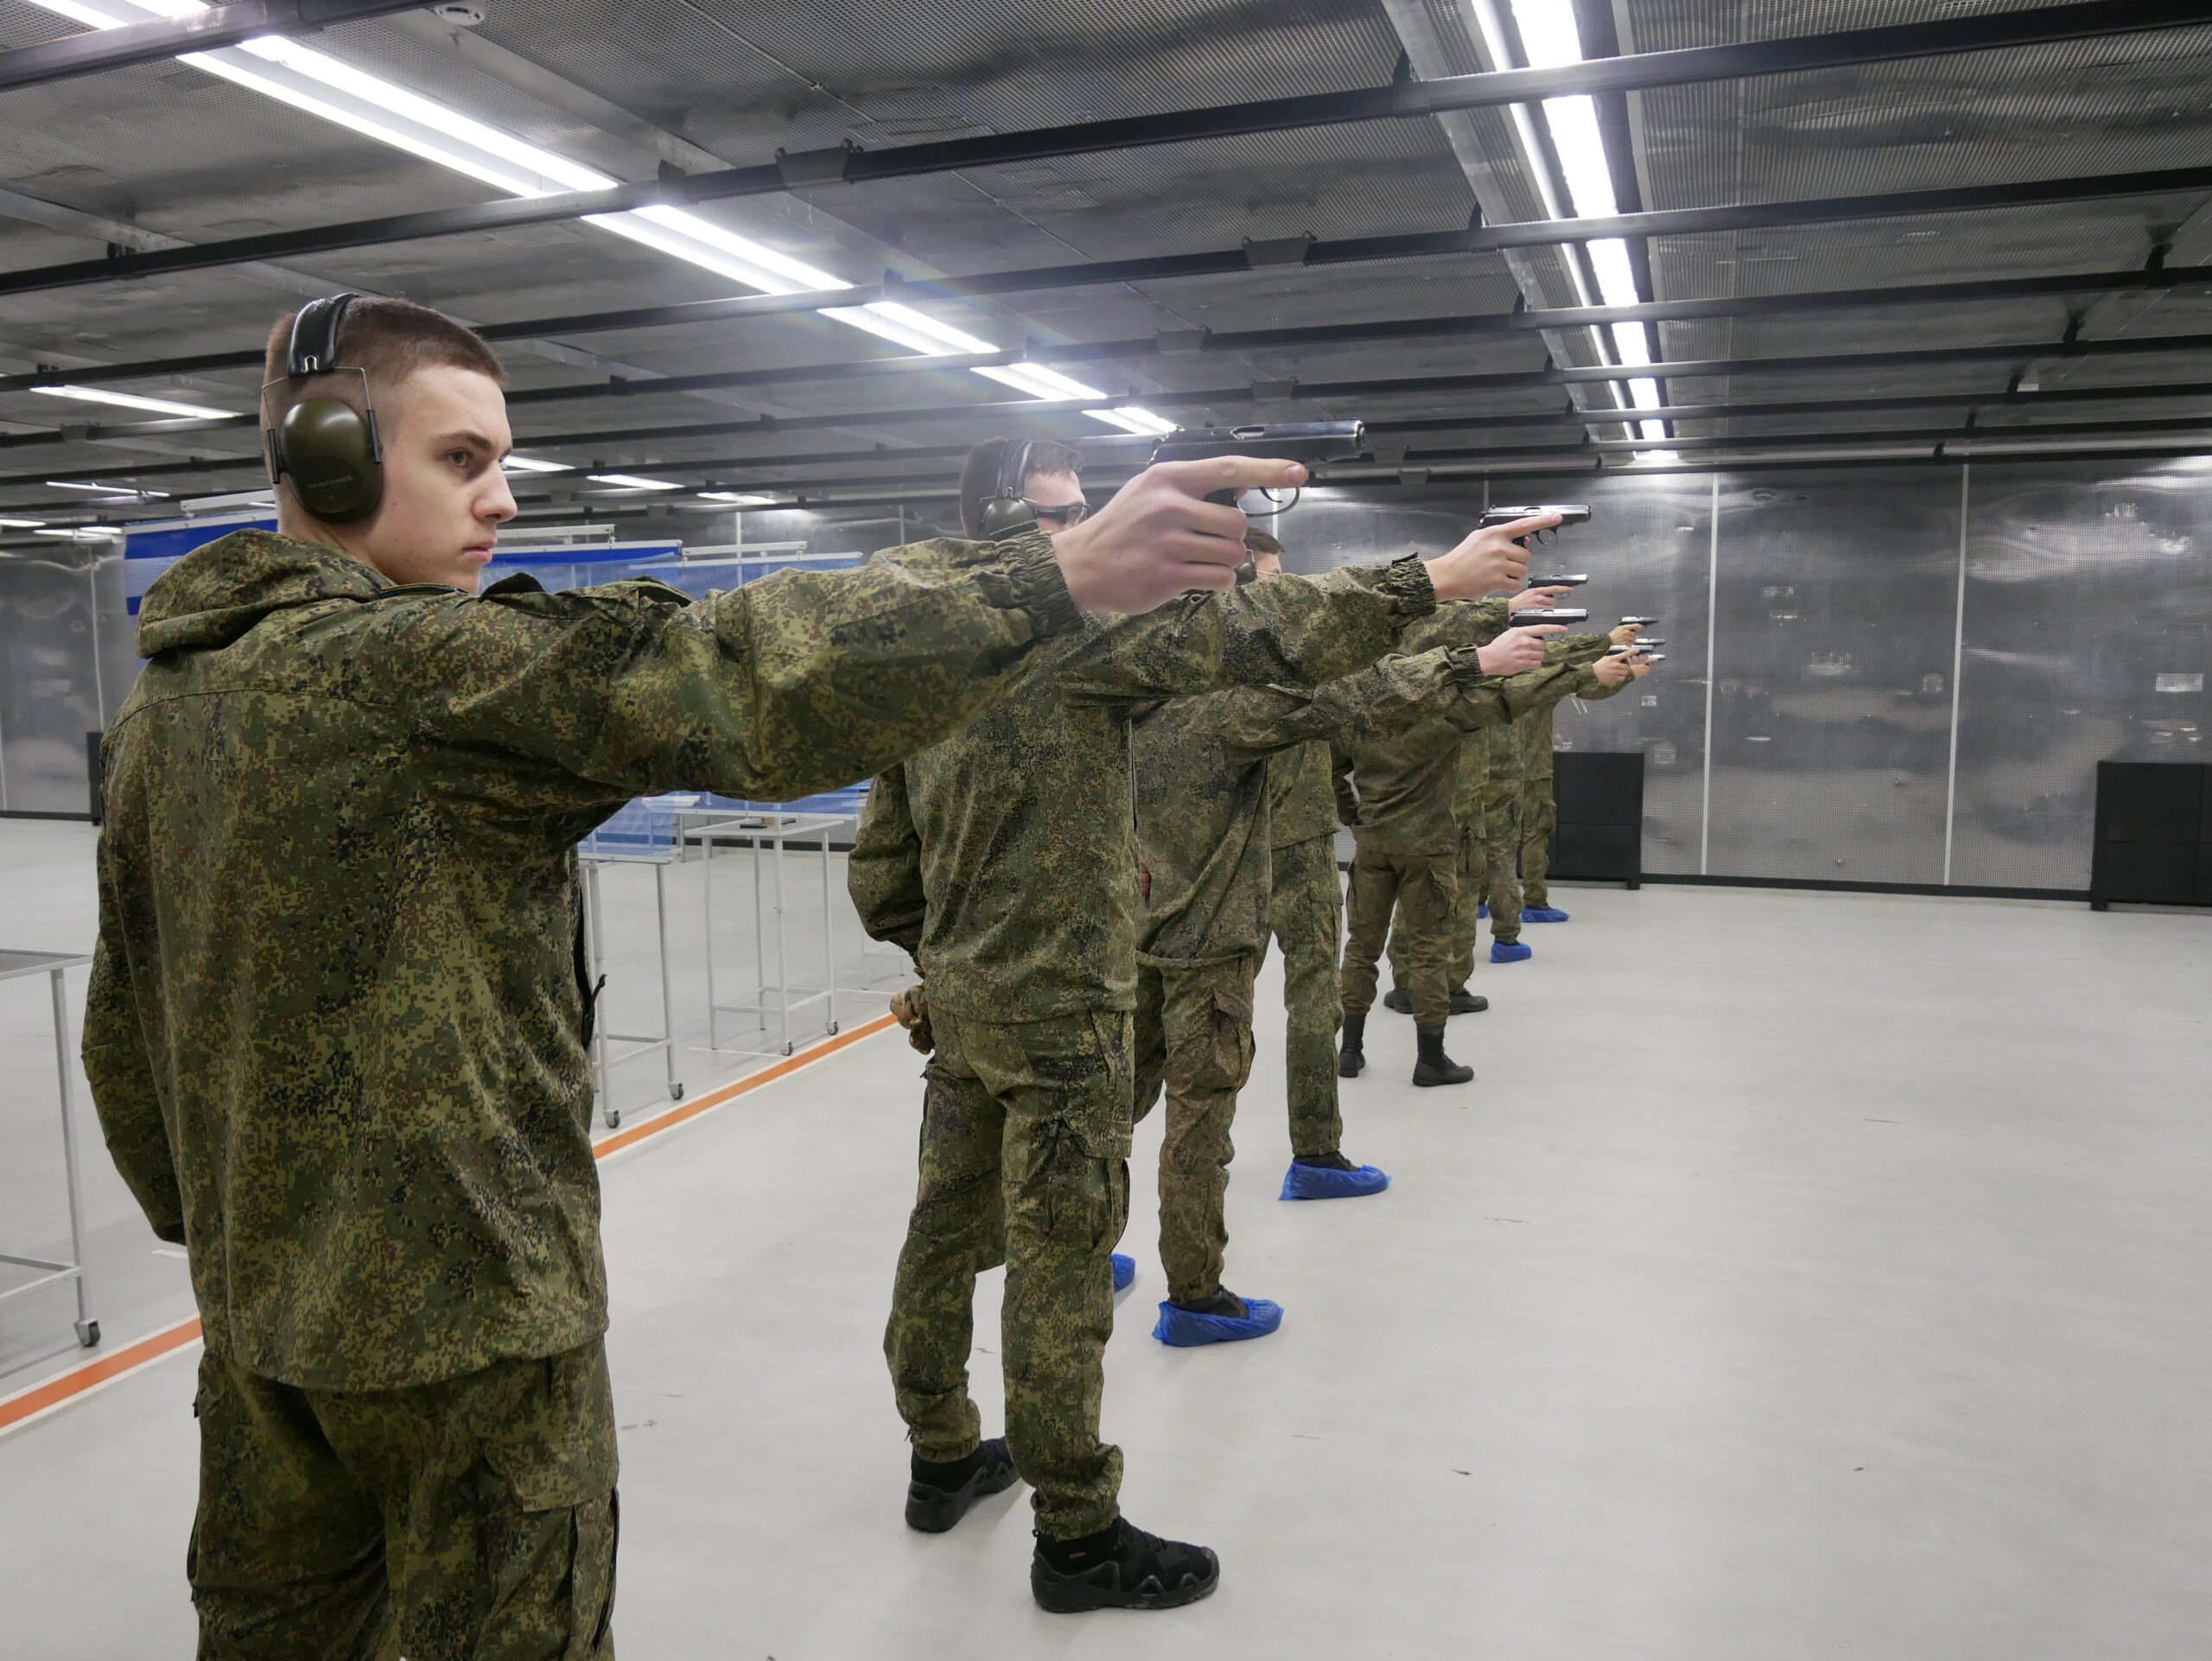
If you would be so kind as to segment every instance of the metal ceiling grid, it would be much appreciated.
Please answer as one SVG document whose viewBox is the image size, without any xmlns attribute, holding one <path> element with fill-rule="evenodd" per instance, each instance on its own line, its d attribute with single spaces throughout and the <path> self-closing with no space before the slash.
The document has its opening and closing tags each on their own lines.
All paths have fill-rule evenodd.
<svg viewBox="0 0 2212 1661">
<path fill-rule="evenodd" d="M 171 62 L 10 90 L 0 130 L 0 184 L 39 198 L 196 242 L 323 222 L 336 211 L 375 215 L 481 201 L 486 187 L 180 63 Z M 98 245 L 81 245 L 73 258 L 97 256 Z"/>
<path fill-rule="evenodd" d="M 2212 113 L 2204 90 L 2212 80 L 2212 29 L 2196 29 L 1987 51 L 1860 68 L 1827 70 L 1662 89 L 1639 94 L 1647 205 L 1655 208 L 1778 200 L 2199 164 L 2212 150 Z"/>
<path fill-rule="evenodd" d="M 1649 52 L 1789 38 L 1808 34 L 1931 22 L 2033 9 L 2047 0 L 1612 0 L 1618 10 L 1624 11 L 1633 30 L 1634 51 Z"/>
</svg>

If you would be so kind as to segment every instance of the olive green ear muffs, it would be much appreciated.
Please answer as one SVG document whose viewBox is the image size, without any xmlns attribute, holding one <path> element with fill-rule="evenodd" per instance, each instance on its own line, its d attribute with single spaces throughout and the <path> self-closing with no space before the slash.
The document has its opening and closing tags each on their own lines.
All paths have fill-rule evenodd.
<svg viewBox="0 0 2212 1661">
<path fill-rule="evenodd" d="M 995 488 L 981 509 L 980 529 L 983 540 L 1000 540 L 1035 526 L 1037 512 L 1023 495 L 1032 445 L 1029 440 L 1017 443 L 1008 441 L 1005 444 Z"/>
<path fill-rule="evenodd" d="M 380 438 L 364 371 L 356 370 L 363 383 L 360 410 L 335 397 L 307 398 L 289 409 L 269 436 L 270 471 L 275 480 L 289 483 L 296 500 L 316 520 L 337 524 L 354 523 L 372 516 L 380 503 L 383 487 Z M 347 308 L 357 296 L 350 293 L 310 302 L 295 319 L 288 355 L 287 379 L 296 381 L 335 372 L 339 328 Z"/>
</svg>

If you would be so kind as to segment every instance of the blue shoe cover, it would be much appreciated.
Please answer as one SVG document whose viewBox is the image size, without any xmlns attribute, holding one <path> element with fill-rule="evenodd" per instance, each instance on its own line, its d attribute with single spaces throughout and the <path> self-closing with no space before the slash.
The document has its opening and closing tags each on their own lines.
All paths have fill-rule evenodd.
<svg viewBox="0 0 2212 1661">
<path fill-rule="evenodd" d="M 1492 964 L 1507 964 L 1526 960 L 1533 957 L 1532 948 L 1526 944 L 1518 942 L 1510 943 L 1493 941 L 1489 959 Z"/>
<path fill-rule="evenodd" d="M 1268 1300 L 1251 1298 L 1245 1300 L 1249 1314 L 1245 1318 L 1211 1315 L 1180 1309 L 1165 1301 L 1160 1306 L 1160 1316 L 1153 1335 L 1162 1343 L 1174 1347 L 1191 1347 L 1259 1338 L 1273 1333 L 1280 1327 L 1283 1312 L 1280 1305 Z"/>
<path fill-rule="evenodd" d="M 1389 1187 L 1390 1178 L 1376 1168 L 1363 1165 L 1350 1172 L 1294 1163 L 1289 1166 L 1280 1197 L 1283 1200 L 1309 1200 L 1372 1195 Z"/>
<path fill-rule="evenodd" d="M 1523 922 L 1536 923 L 1563 923 L 1569 920 L 1569 914 L 1557 907 L 1541 907 L 1524 908 L 1522 915 Z"/>
<path fill-rule="evenodd" d="M 1113 1290 L 1117 1294 L 1127 1289 L 1135 1280 L 1138 1267 L 1133 1257 L 1116 1253 L 1111 1255 Z"/>
<path fill-rule="evenodd" d="M 1478 919 L 1486 919 L 1490 914 L 1490 911 L 1486 903 L 1478 904 L 1477 915 Z"/>
</svg>

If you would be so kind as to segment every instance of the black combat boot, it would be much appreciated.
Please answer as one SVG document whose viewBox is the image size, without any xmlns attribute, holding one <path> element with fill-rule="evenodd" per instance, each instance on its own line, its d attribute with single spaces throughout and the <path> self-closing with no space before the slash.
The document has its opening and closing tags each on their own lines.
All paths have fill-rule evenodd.
<svg viewBox="0 0 2212 1661">
<path fill-rule="evenodd" d="M 909 1527 L 925 1532 L 944 1532 L 957 1524 L 979 1498 L 1005 1491 L 1018 1477 L 1005 1439 L 1001 1438 L 982 1441 L 976 1452 L 957 1461 L 937 1462 L 912 1456 L 905 1516 Z"/>
<path fill-rule="evenodd" d="M 1453 1062 L 1443 1050 L 1444 1028 L 1417 1028 L 1418 1060 L 1411 1080 L 1418 1087 L 1461 1084 L 1472 1080 L 1472 1068 Z"/>
<path fill-rule="evenodd" d="M 1485 1011 L 1489 1006 L 1486 996 L 1471 994 L 1464 983 L 1451 990 L 1447 1013 L 1452 1015 Z"/>
<path fill-rule="evenodd" d="M 1363 1033 L 1366 1011 L 1344 1011 L 1343 1017 L 1343 1028 L 1338 1061 L 1338 1077 L 1346 1079 L 1356 1078 L 1364 1068 Z"/>
<path fill-rule="evenodd" d="M 1194 1602 L 1211 1594 L 1218 1584 L 1220 1563 L 1211 1550 L 1151 1536 L 1119 1518 L 1107 1530 L 1082 1538 L 1061 1541 L 1038 1535 L 1033 1558 L 1032 1581 L 1034 1601 L 1049 1613 L 1077 1613 L 1103 1608 L 1166 1609 Z"/>
<path fill-rule="evenodd" d="M 1394 986 L 1382 999 L 1383 1006 L 1391 1011 L 1403 1015 L 1410 1015 L 1412 1011 L 1412 1003 L 1408 994 L 1401 987 Z"/>
</svg>

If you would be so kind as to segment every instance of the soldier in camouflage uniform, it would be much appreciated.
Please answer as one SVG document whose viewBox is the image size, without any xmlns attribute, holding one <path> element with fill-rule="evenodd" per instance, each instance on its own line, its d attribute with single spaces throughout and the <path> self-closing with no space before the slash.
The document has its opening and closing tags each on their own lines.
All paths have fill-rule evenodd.
<svg viewBox="0 0 2212 1661">
<path fill-rule="evenodd" d="M 1118 534 L 1071 550 L 1034 534 L 995 547 L 934 543 L 849 574 L 785 573 L 699 603 L 653 582 L 548 595 L 524 577 L 474 594 L 497 527 L 515 512 L 499 464 L 509 443 L 497 359 L 461 326 L 404 302 L 366 301 L 343 317 L 337 345 L 382 414 L 382 505 L 343 526 L 312 519 L 283 485 L 280 534 L 238 531 L 181 558 L 144 595 L 136 644 L 148 663 L 105 739 L 99 923 L 82 1052 L 108 1148 L 158 1237 L 185 1246 L 207 1348 L 200 1370 L 200 1501 L 188 1567 L 205 1659 L 611 1656 L 616 1468 L 597 1181 L 588 1126 L 594 1097 L 575 843 L 629 797 L 683 786 L 779 800 L 840 785 L 944 737 L 1027 677 L 1046 642 L 1083 635 L 1076 576 L 1094 606 L 1133 592 L 1099 576 L 1150 560 L 1156 598 L 1183 586 L 1186 569 Z M 1179 485 L 1184 525 L 1219 525 L 1196 475 Z M 289 319 L 272 336 L 270 381 L 284 380 Z M 348 378 L 284 385 L 282 409 Z"/>
<path fill-rule="evenodd" d="M 1484 883 L 1480 901 L 1488 905 L 1492 941 L 1491 960 L 1496 964 L 1527 960 L 1533 951 L 1519 940 L 1524 898 L 1519 862 L 1525 839 L 1523 810 L 1540 742 L 1547 773 L 1550 767 L 1550 719 L 1548 712 L 1540 735 L 1533 713 L 1501 731 L 1486 735 L 1489 744 L 1480 795 L 1483 826 Z M 1586 671 L 1603 656 L 1610 645 L 1633 640 L 1637 626 L 1626 625 L 1607 635 L 1579 635 L 1555 642 L 1548 657 Z M 1471 964 L 1475 932 L 1473 911 L 1463 904 L 1460 922 Z M 1592 684 L 1585 675 L 1576 684 Z"/>
<path fill-rule="evenodd" d="M 1522 808 L 1522 837 L 1520 861 L 1523 894 L 1522 921 L 1547 923 L 1568 921 L 1567 913 L 1550 906 L 1547 883 L 1551 839 L 1558 824 L 1554 791 L 1554 708 L 1535 713 L 1526 747 Z M 1647 662 L 1607 657 L 1585 671 L 1573 696 L 1592 703 L 1611 697 L 1650 671 Z M 1618 671 L 1608 666 L 1620 662 Z"/>
<path fill-rule="evenodd" d="M 1344 1025 L 1339 1076 L 1354 1077 L 1363 1066 L 1363 1022 L 1375 997 L 1377 965 L 1396 910 L 1406 989 L 1414 1016 L 1420 1054 L 1413 1080 L 1422 1086 L 1466 1082 L 1472 1073 L 1444 1053 L 1441 1040 L 1449 1008 L 1447 964 L 1458 881 L 1454 867 L 1459 836 L 1452 798 L 1465 735 L 1496 723 L 1438 716 L 1388 738 L 1337 748 L 1341 810 L 1353 828 L 1356 850 L 1347 900 L 1346 943 L 1339 977 Z M 1511 677 L 1502 684 L 1514 717 L 1540 703 L 1554 702 L 1571 690 L 1573 669 L 1561 663 Z"/>
<path fill-rule="evenodd" d="M 1165 1084 L 1168 1112 L 1160 1170 L 1160 1253 L 1169 1287 L 1155 1335 L 1173 1345 L 1207 1343 L 1265 1335 L 1280 1321 L 1280 1306 L 1239 1297 L 1224 1289 L 1224 1204 L 1235 1108 L 1252 1059 L 1253 982 L 1267 937 L 1271 884 L 1268 769 L 1275 758 L 1306 742 L 1363 743 L 1452 710 L 1458 720 L 1503 722 L 1510 711 L 1495 683 L 1484 681 L 1476 647 L 1396 658 L 1306 697 L 1277 688 L 1249 689 L 1170 703 L 1141 715 L 1132 734 L 1144 910 L 1138 945 L 1136 1111 L 1141 1119 Z M 1389 1181 L 1379 1170 L 1354 1165 L 1334 1146 L 1295 1162 L 1285 1182 L 1286 1199 L 1378 1193 Z"/>
<path fill-rule="evenodd" d="M 1048 1609 L 1167 1606 L 1210 1591 L 1218 1571 L 1211 1553 L 1143 1534 L 1118 1516 L 1121 1454 L 1097 1438 L 1103 1351 L 1112 1317 L 1109 1255 L 1126 1220 L 1132 1105 L 1130 1021 L 1136 1000 L 1138 899 L 1129 800 L 1128 720 L 1135 706 L 1236 684 L 1312 685 L 1370 664 L 1434 604 L 1431 573 L 1452 593 L 1520 552 L 1483 535 L 1427 570 L 1417 560 L 1244 589 L 1090 631 L 1056 656 L 1052 676 L 943 745 L 878 778 L 857 835 L 849 886 L 865 928 L 914 954 L 938 1047 L 926 1071 L 918 1191 L 899 1262 L 884 1347 L 914 1448 L 908 1492 L 927 1522 L 958 1515 L 974 1483 L 989 1484 L 1004 1458 L 1033 1485 L 1038 1531 L 1032 1590 Z M 966 1385 L 974 1276 L 1001 1260 L 1008 1271 L 1001 1340 L 1009 1416 L 1006 1446 L 986 1442 Z M 1024 493 L 1049 508 L 1081 496 L 1071 462 L 1040 471 L 1033 449 Z M 963 514 L 980 512 L 977 468 L 963 490 Z"/>
</svg>

